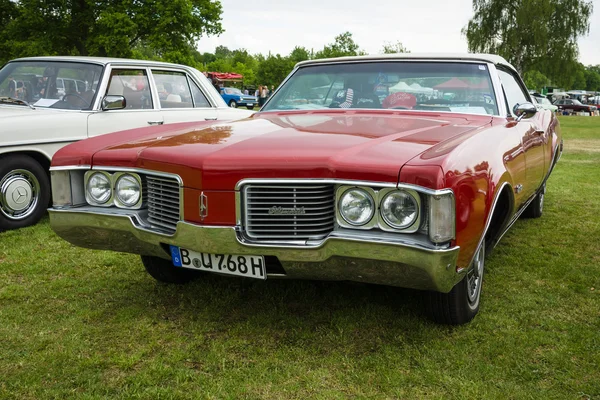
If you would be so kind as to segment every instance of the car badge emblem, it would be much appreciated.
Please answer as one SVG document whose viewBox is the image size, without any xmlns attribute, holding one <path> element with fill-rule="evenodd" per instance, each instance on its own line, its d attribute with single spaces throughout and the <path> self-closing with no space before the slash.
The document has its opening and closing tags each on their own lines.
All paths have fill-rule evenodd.
<svg viewBox="0 0 600 400">
<path fill-rule="evenodd" d="M 208 213 L 208 207 L 207 196 L 206 196 L 203 191 L 200 196 L 200 216 L 202 221 L 207 217 Z"/>
<path fill-rule="evenodd" d="M 273 206 L 268 210 L 269 215 L 302 215 L 306 213 L 304 207 L 297 207 L 287 208 L 279 206 Z"/>
</svg>

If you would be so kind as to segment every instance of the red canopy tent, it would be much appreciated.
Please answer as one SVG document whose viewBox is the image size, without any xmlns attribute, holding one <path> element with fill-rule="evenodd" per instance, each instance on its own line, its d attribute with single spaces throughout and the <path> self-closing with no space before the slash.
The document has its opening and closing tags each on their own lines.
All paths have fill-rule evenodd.
<svg viewBox="0 0 600 400">
<path fill-rule="evenodd" d="M 208 72 L 208 77 L 211 79 L 215 79 L 222 82 L 227 81 L 239 82 L 243 81 L 243 77 L 241 74 L 233 73 Z"/>
<path fill-rule="evenodd" d="M 471 87 L 469 84 L 457 78 L 453 78 L 443 83 L 437 85 L 433 87 L 433 89 L 442 91 L 448 89 L 470 89 Z"/>
</svg>

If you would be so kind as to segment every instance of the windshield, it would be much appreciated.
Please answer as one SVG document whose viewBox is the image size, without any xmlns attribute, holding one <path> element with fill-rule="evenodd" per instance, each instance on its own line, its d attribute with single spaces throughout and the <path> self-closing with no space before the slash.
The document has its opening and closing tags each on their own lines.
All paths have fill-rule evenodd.
<svg viewBox="0 0 600 400">
<path fill-rule="evenodd" d="M 376 109 L 403 109 L 483 114 L 499 114 L 488 68 L 486 64 L 438 62 L 405 62 L 365 62 L 307 66 L 298 69 L 265 106 L 262 111 L 304 109 L 349 108 Z"/>
<path fill-rule="evenodd" d="M 240 89 L 234 88 L 226 88 L 225 91 L 226 94 L 229 94 L 242 95 L 242 93 Z"/>
<path fill-rule="evenodd" d="M 2 98 L 9 98 L 22 100 L 36 107 L 83 110 L 91 108 L 103 68 L 99 65 L 73 62 L 37 61 L 18 61 L 7 64 L 0 72 L 0 104 L 7 103 L 24 106 L 19 102 L 11 102 Z"/>
</svg>

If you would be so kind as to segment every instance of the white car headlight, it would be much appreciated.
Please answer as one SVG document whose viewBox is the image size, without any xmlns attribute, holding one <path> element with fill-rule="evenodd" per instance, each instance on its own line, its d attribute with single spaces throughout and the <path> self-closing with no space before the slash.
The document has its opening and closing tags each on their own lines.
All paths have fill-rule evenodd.
<svg viewBox="0 0 600 400">
<path fill-rule="evenodd" d="M 140 200 L 142 195 L 141 190 L 142 190 L 140 180 L 131 174 L 123 174 L 117 178 L 115 185 L 115 195 L 118 206 L 133 207 L 137 205 Z"/>
<path fill-rule="evenodd" d="M 86 200 L 89 204 L 96 205 L 105 205 L 112 197 L 112 186 L 110 176 L 101 172 L 93 172 L 87 175 L 86 194 Z"/>
<path fill-rule="evenodd" d="M 414 196 L 405 191 L 400 190 L 388 193 L 383 199 L 380 206 L 381 216 L 388 225 L 396 229 L 404 229 L 413 225 L 419 216 L 419 208 L 418 203 Z"/>
<path fill-rule="evenodd" d="M 340 214 L 347 223 L 354 226 L 362 226 L 369 222 L 373 217 L 375 210 L 374 200 L 371 195 L 364 190 L 355 188 L 346 191 L 341 197 L 338 205 Z"/>
</svg>

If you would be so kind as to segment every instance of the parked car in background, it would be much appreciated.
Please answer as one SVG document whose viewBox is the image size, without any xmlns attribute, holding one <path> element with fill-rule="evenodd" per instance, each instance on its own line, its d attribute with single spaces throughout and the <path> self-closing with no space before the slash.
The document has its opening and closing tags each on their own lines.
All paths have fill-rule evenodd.
<svg viewBox="0 0 600 400">
<path fill-rule="evenodd" d="M 231 110 L 199 71 L 182 65 L 147 61 L 80 57 L 36 57 L 13 60 L 0 69 L 0 230 L 22 227 L 36 223 L 46 211 L 50 199 L 49 166 L 53 154 L 65 144 L 119 130 L 187 121 L 205 121 L 237 119 L 249 116 L 251 111 Z M 168 86 L 170 93 L 165 92 Z"/>
<path fill-rule="evenodd" d="M 244 107 L 244 106 L 249 109 L 253 109 L 258 103 L 257 97 L 251 95 L 247 95 L 243 93 L 240 89 L 231 87 L 224 87 L 219 90 L 223 99 L 231 108 Z"/>
<path fill-rule="evenodd" d="M 566 110 L 570 110 L 574 112 L 582 112 L 592 113 L 598 109 L 596 106 L 583 104 L 578 100 L 574 99 L 560 99 L 553 104 L 560 109 Z"/>
<path fill-rule="evenodd" d="M 557 116 L 549 111 L 537 109 L 516 70 L 501 57 L 481 54 L 439 55 L 411 53 L 304 61 L 297 66 L 259 112 L 248 119 L 199 127 L 182 124 L 138 130 L 129 134 L 115 133 L 69 145 L 56 153 L 51 165 L 55 201 L 50 212 L 51 226 L 58 235 L 78 246 L 139 254 L 148 274 L 162 282 L 185 283 L 209 273 L 260 279 L 272 278 L 345 280 L 426 290 L 432 319 L 444 324 L 468 323 L 479 311 L 486 256 L 520 216 L 538 217 L 542 216 L 546 182 L 563 149 Z"/>
<path fill-rule="evenodd" d="M 534 104 L 540 108 L 552 111 L 552 112 L 556 112 L 558 110 L 558 106 L 552 104 L 546 97 L 536 96 L 531 96 L 532 100 L 533 100 Z"/>
</svg>

